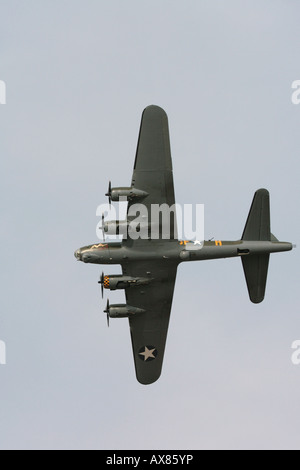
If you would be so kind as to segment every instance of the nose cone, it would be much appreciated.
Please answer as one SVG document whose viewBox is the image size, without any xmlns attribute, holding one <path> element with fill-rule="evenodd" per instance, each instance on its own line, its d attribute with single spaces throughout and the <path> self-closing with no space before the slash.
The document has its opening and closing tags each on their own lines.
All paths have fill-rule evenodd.
<svg viewBox="0 0 300 470">
<path fill-rule="evenodd" d="M 81 260 L 81 256 L 80 249 L 77 249 L 74 253 L 74 255 L 78 262 L 79 261 Z"/>
</svg>

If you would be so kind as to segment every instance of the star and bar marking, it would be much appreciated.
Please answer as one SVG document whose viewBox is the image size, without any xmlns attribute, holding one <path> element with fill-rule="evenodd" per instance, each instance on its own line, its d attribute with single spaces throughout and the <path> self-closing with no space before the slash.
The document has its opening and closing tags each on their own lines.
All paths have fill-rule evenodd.
<svg viewBox="0 0 300 470">
<path fill-rule="evenodd" d="M 182 240 L 178 243 L 180 243 L 180 245 L 184 245 L 185 246 L 190 243 L 193 243 L 195 245 L 201 245 L 201 242 L 198 240 L 192 241 L 186 240 Z"/>
</svg>

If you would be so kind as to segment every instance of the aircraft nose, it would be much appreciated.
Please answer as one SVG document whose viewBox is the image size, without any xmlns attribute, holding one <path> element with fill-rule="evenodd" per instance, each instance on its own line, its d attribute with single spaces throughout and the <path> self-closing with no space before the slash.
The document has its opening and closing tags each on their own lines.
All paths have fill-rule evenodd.
<svg viewBox="0 0 300 470">
<path fill-rule="evenodd" d="M 80 249 L 77 249 L 74 253 L 75 258 L 79 261 L 80 259 L 81 261 L 81 256 Z"/>
</svg>

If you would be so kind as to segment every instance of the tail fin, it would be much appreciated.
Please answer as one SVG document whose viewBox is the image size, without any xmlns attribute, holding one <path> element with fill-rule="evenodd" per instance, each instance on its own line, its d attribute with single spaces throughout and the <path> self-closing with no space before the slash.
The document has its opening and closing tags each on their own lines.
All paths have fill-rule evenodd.
<svg viewBox="0 0 300 470">
<path fill-rule="evenodd" d="M 269 192 L 265 189 L 260 189 L 255 193 L 248 217 L 242 237 L 242 240 L 253 241 L 269 241 L 274 237 L 271 233 L 270 226 L 270 209 Z M 269 254 L 260 254 L 258 255 L 246 256 L 242 257 L 242 262 L 250 299 L 254 303 L 258 303 L 262 302 L 264 298 L 269 264 Z"/>
</svg>

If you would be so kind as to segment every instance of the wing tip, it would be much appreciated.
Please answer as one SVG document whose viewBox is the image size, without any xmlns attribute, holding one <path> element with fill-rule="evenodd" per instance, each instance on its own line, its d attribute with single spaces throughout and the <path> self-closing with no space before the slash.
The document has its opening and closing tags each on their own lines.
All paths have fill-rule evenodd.
<svg viewBox="0 0 300 470">
<path fill-rule="evenodd" d="M 148 385 L 154 384 L 160 377 L 161 375 L 161 370 L 158 376 L 157 374 L 155 377 L 142 377 L 137 374 L 136 375 L 137 380 L 140 384 L 145 386 Z"/>
<path fill-rule="evenodd" d="M 149 105 L 144 109 L 143 114 L 150 112 L 153 113 L 160 114 L 166 116 L 167 116 L 166 111 L 161 107 L 157 105 L 152 104 L 150 105 Z"/>
</svg>

